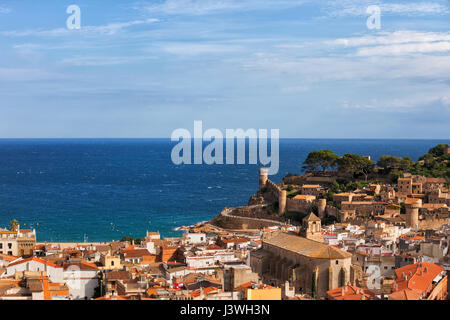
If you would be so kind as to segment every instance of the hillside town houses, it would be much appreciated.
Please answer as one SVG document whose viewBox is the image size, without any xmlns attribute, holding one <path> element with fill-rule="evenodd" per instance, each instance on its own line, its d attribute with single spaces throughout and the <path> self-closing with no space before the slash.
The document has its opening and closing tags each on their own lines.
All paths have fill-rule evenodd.
<svg viewBox="0 0 450 320">
<path fill-rule="evenodd" d="M 179 238 L 162 238 L 158 232 L 147 232 L 143 239 L 100 243 L 39 243 L 36 239 L 36 231 L 17 228 L 13 231 L 4 228 L 0 229 L 0 300 L 155 300 L 305 300 L 318 299 L 341 300 L 443 300 L 448 298 L 447 280 L 450 269 L 450 226 L 448 218 L 450 204 L 449 191 L 442 179 L 407 176 L 398 180 L 398 185 L 380 185 L 370 184 L 367 188 L 333 195 L 335 207 L 327 205 L 316 213 L 310 212 L 303 219 L 301 224 L 275 223 L 252 229 L 226 230 L 215 233 L 201 232 L 194 228 L 186 228 Z M 291 198 L 294 204 L 314 202 L 318 196 L 326 190 L 326 185 L 318 183 L 299 186 L 299 196 Z M 322 225 L 323 216 L 334 215 L 337 219 L 332 223 Z"/>
</svg>

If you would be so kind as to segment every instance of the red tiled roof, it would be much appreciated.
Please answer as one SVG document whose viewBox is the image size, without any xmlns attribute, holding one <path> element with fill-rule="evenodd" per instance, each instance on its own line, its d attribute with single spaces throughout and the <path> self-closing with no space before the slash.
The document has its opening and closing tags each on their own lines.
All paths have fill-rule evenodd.
<svg viewBox="0 0 450 320">
<path fill-rule="evenodd" d="M 31 257 L 31 258 L 26 259 L 14 262 L 8 265 L 8 267 L 12 266 L 17 265 L 31 261 L 33 261 L 50 266 L 57 268 L 61 268 L 61 266 L 39 258 L 35 257 Z"/>
<path fill-rule="evenodd" d="M 444 269 L 436 264 L 428 262 L 420 262 L 402 267 L 395 270 L 396 279 L 394 284 L 391 287 L 395 294 L 390 298 L 396 298 L 412 296 L 421 295 L 426 293 L 433 281 Z M 395 293 L 399 291 L 406 291 L 402 293 Z"/>
<path fill-rule="evenodd" d="M 10 255 L 8 255 L 0 253 L 0 260 L 8 261 L 10 261 L 8 262 L 13 261 L 19 258 L 19 257 L 14 256 Z"/>
<path fill-rule="evenodd" d="M 368 300 L 374 297 L 375 295 L 374 293 L 369 290 L 350 285 L 346 285 L 348 286 L 345 286 L 334 289 L 327 291 L 328 296 L 329 296 L 336 300 Z"/>
</svg>

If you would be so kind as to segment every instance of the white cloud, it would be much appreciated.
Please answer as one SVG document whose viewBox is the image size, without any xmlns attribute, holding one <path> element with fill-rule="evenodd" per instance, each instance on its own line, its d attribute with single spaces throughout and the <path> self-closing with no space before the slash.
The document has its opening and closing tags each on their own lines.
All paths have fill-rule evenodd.
<svg viewBox="0 0 450 320">
<path fill-rule="evenodd" d="M 10 8 L 2 7 L 0 5 L 0 14 L 7 14 L 11 12 L 12 10 Z"/>
<path fill-rule="evenodd" d="M 380 46 L 370 47 L 358 49 L 357 54 L 359 56 L 387 55 L 402 55 L 416 53 L 431 53 L 446 52 L 450 51 L 450 42 L 438 42 L 436 43 L 426 43 L 406 44 L 402 44 L 386 46 Z"/>
<path fill-rule="evenodd" d="M 204 43 L 206 44 L 198 43 L 170 43 L 168 44 L 163 44 L 162 49 L 167 52 L 172 54 L 190 56 L 205 54 L 223 53 L 227 53 L 237 51 L 241 49 L 240 46 L 224 44 L 214 44 Z"/>
<path fill-rule="evenodd" d="M 203 15 L 229 11 L 261 10 L 286 8 L 302 6 L 305 3 L 310 1 L 306 0 L 278 0 L 274 1 L 270 0 L 165 0 L 161 3 L 157 4 L 144 5 L 144 10 L 154 13 L 162 13 L 172 15 Z"/>
<path fill-rule="evenodd" d="M 157 19 L 147 19 L 145 20 L 138 20 L 125 22 L 111 23 L 106 25 L 98 26 L 81 26 L 81 29 L 77 30 L 69 30 L 66 28 L 59 28 L 47 30 L 36 30 L 14 31 L 1 31 L 0 34 L 6 36 L 22 37 L 29 36 L 35 36 L 52 37 L 57 36 L 72 35 L 76 33 L 84 35 L 114 35 L 122 30 L 135 25 L 141 25 L 154 23 L 160 21 Z"/>
<path fill-rule="evenodd" d="M 346 38 L 342 38 L 327 42 L 327 44 L 331 44 L 342 45 L 349 47 L 361 46 L 376 45 L 386 45 L 407 43 L 416 42 L 425 42 L 446 41 L 450 41 L 450 32 L 421 32 L 406 30 L 390 32 L 381 32 L 376 35 L 369 35 L 358 37 Z"/>
<path fill-rule="evenodd" d="M 145 60 L 154 59 L 154 57 L 141 56 L 139 57 L 113 57 L 109 56 L 101 57 L 84 57 L 78 56 L 76 57 L 66 58 L 61 61 L 61 63 L 70 65 L 79 66 L 107 66 L 124 64 L 136 62 L 140 62 Z"/>
<path fill-rule="evenodd" d="M 398 112 L 399 111 L 407 112 L 412 109 L 421 109 L 433 106 L 443 107 L 445 108 L 450 106 L 450 96 L 443 93 L 439 93 L 435 95 L 431 95 L 422 93 L 419 95 L 388 99 L 378 99 L 380 98 L 371 99 L 367 102 L 357 103 L 352 103 L 347 101 L 341 104 L 341 107 L 345 109 L 361 109 Z"/>
<path fill-rule="evenodd" d="M 379 0 L 340 0 L 336 1 L 330 1 L 326 7 L 325 11 L 327 11 L 328 15 L 335 17 L 358 16 L 367 16 L 366 10 L 369 5 L 379 5 L 382 14 L 393 14 L 411 16 L 440 15 L 449 14 L 450 10 L 448 6 L 445 2 L 437 0 L 436 1 L 432 1 L 397 3 L 385 3 Z"/>
<path fill-rule="evenodd" d="M 389 79 L 404 79 L 408 80 L 420 78 L 430 79 L 436 81 L 448 81 L 450 72 L 450 56 L 440 55 L 433 56 L 427 55 L 401 56 L 393 56 L 388 59 L 382 56 L 337 56 L 316 58 L 312 57 L 298 59 L 293 57 L 279 56 L 272 54 L 269 55 L 260 54 L 252 56 L 253 59 L 246 62 L 243 67 L 247 70 L 261 70 L 265 72 L 271 72 L 280 75 L 294 75 L 307 82 L 340 81 L 357 81 L 382 82 Z"/>
<path fill-rule="evenodd" d="M 381 55 L 388 55 L 423 54 L 441 53 L 450 51 L 450 32 L 427 32 L 405 31 L 397 31 L 395 32 L 381 32 L 376 35 L 369 35 L 360 37 L 344 38 L 338 39 L 331 41 L 327 41 L 326 44 L 342 46 L 349 48 L 356 47 L 356 55 L 360 56 Z"/>
</svg>

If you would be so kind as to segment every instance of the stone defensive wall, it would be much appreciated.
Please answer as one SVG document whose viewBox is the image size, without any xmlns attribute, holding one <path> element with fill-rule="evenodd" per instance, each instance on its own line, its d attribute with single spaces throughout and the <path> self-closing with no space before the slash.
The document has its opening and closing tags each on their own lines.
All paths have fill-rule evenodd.
<svg viewBox="0 0 450 320">
<path fill-rule="evenodd" d="M 330 205 L 326 205 L 325 211 L 327 215 L 330 215 L 339 218 L 340 216 L 340 211 L 339 209 L 335 207 Z"/>
<path fill-rule="evenodd" d="M 286 207 L 287 211 L 291 211 L 308 213 L 311 209 L 314 204 L 316 204 L 316 201 L 305 201 L 297 200 L 292 198 L 288 198 L 287 201 L 287 205 Z"/>
<path fill-rule="evenodd" d="M 291 176 L 283 178 L 283 180 L 284 184 L 288 185 L 289 184 L 295 185 L 312 184 L 321 184 L 319 183 L 326 184 L 330 184 L 334 182 L 337 178 L 337 176 L 313 176 L 310 174 L 304 174 L 306 175 L 301 175 Z"/>
<path fill-rule="evenodd" d="M 266 182 L 265 187 L 267 190 L 269 194 L 271 194 L 270 199 L 269 200 L 273 202 L 278 201 L 281 192 L 281 188 L 276 184 L 272 181 L 268 179 Z"/>
<path fill-rule="evenodd" d="M 267 215 L 264 211 L 265 205 L 257 205 L 253 206 L 245 207 L 228 208 L 224 208 L 220 214 L 216 217 L 210 221 L 210 223 L 221 228 L 226 229 L 240 230 L 255 229 L 259 229 L 271 226 L 278 225 L 282 225 L 286 223 L 286 220 L 282 218 L 279 218 L 279 221 L 273 220 L 274 217 Z M 270 216 L 272 219 L 266 219 Z"/>
<path fill-rule="evenodd" d="M 427 218 L 423 220 L 419 220 L 419 221 L 418 225 L 419 229 L 439 229 L 442 225 L 450 223 L 450 217 L 427 217 Z"/>
</svg>

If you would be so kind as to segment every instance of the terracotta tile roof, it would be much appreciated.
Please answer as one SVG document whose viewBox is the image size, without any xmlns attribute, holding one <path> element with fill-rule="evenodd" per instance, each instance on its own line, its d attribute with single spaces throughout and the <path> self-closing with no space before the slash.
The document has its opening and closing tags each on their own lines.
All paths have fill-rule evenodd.
<svg viewBox="0 0 450 320">
<path fill-rule="evenodd" d="M 292 199 L 305 200 L 313 200 L 317 198 L 313 195 L 297 195 Z"/>
<path fill-rule="evenodd" d="M 278 232 L 270 234 L 266 234 L 262 241 L 267 244 L 282 248 L 308 257 L 322 259 L 343 259 L 352 257 L 351 253 L 335 248 L 323 243 L 315 241 L 295 235 L 281 232 Z"/>
<path fill-rule="evenodd" d="M 404 289 L 406 290 L 400 290 L 396 292 L 391 293 L 389 296 L 391 299 L 396 300 L 420 300 L 421 292 L 409 289 Z"/>
<path fill-rule="evenodd" d="M 134 245 L 130 245 L 122 249 L 122 250 L 126 251 L 124 250 L 133 250 L 138 247 L 140 246 L 136 244 Z"/>
<path fill-rule="evenodd" d="M 203 291 L 204 294 L 209 294 L 215 291 L 216 291 L 220 290 L 216 287 L 206 287 L 208 288 L 204 288 Z M 196 297 L 200 296 L 202 290 L 198 289 L 191 292 L 190 291 L 190 296 L 192 297 Z"/>
<path fill-rule="evenodd" d="M 116 295 L 113 295 L 109 296 L 105 296 L 93 299 L 94 300 L 130 300 L 127 297 L 123 296 Z"/>
<path fill-rule="evenodd" d="M 106 278 L 108 281 L 121 280 L 129 279 L 131 278 L 129 272 L 127 271 L 109 271 L 111 272 L 106 272 Z"/>
<path fill-rule="evenodd" d="M 346 285 L 348 286 L 345 286 L 334 289 L 327 291 L 328 296 L 329 296 L 336 300 L 368 300 L 376 296 L 375 295 L 375 294 L 369 290 L 350 285 Z"/>
<path fill-rule="evenodd" d="M 209 245 L 204 248 L 207 250 L 219 250 L 223 249 L 223 248 L 215 244 L 211 244 L 213 245 Z"/>
<path fill-rule="evenodd" d="M 65 262 L 64 261 L 63 266 L 65 269 L 71 266 L 77 266 L 81 269 L 79 270 L 96 270 L 98 269 L 97 265 L 88 262 L 83 260 L 84 261 L 78 262 Z"/>
<path fill-rule="evenodd" d="M 123 254 L 125 258 L 134 258 L 146 256 L 151 256 L 152 254 L 146 249 L 135 249 L 131 250 L 126 250 L 122 251 Z"/>
<path fill-rule="evenodd" d="M 10 262 L 15 260 L 19 258 L 19 257 L 14 256 L 10 255 L 8 255 L 0 253 L 0 260 L 2 260 Z"/>
<path fill-rule="evenodd" d="M 403 234 L 405 235 L 401 235 L 400 238 L 407 240 L 424 240 L 425 238 L 424 236 L 413 234 Z"/>
<path fill-rule="evenodd" d="M 433 281 L 444 269 L 436 264 L 428 262 L 420 262 L 402 267 L 395 270 L 396 279 L 394 284 L 392 285 L 392 289 L 395 293 L 399 291 L 405 291 L 402 293 L 398 293 L 390 298 L 399 298 L 403 296 L 408 298 L 408 295 L 412 296 L 421 295 L 426 293 Z"/>
<path fill-rule="evenodd" d="M 249 242 L 250 240 L 246 238 L 223 238 L 220 240 L 224 243 L 242 243 Z"/>
<path fill-rule="evenodd" d="M 57 268 L 61 268 L 61 266 L 45 260 L 36 257 L 32 257 L 30 258 L 14 262 L 9 264 L 8 267 L 24 263 L 31 261 L 33 261 L 50 266 Z"/>
</svg>

